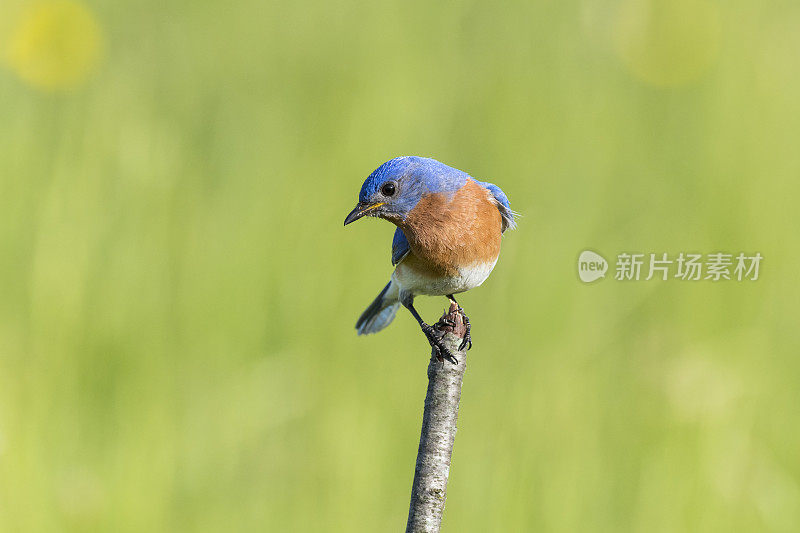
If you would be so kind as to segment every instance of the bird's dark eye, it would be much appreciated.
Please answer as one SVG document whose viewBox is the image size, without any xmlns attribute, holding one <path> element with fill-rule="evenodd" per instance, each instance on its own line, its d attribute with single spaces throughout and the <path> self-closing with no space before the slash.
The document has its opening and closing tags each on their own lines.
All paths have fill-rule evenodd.
<svg viewBox="0 0 800 533">
<path fill-rule="evenodd" d="M 393 195 L 394 195 L 396 188 L 395 189 L 395 184 L 392 182 L 386 182 L 381 188 L 381 193 L 385 196 L 389 197 Z"/>
</svg>

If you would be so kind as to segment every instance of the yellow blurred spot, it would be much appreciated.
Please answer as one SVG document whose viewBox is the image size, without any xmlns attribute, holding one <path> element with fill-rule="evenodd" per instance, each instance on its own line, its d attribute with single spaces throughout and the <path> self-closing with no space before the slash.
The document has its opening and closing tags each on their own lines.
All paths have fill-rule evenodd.
<svg viewBox="0 0 800 533">
<path fill-rule="evenodd" d="M 615 26 L 615 43 L 617 51 L 626 65 L 636 77 L 648 84 L 664 87 L 685 85 L 699 78 L 713 62 L 718 49 L 720 33 L 719 11 L 717 5 L 705 0 L 625 0 L 620 8 Z"/>
<path fill-rule="evenodd" d="M 735 409 L 738 400 L 742 395 L 741 380 L 729 369 L 698 353 L 693 353 L 682 358 L 676 359 L 666 373 L 666 392 L 679 417 L 685 420 L 696 420 L 706 422 L 724 417 Z"/>
<path fill-rule="evenodd" d="M 84 81 L 98 64 L 102 50 L 102 37 L 100 28 L 92 12 L 83 4 L 70 0 L 58 0 L 37 3 L 22 14 L 17 25 L 12 32 L 7 52 L 8 63 L 22 79 L 39 88 L 53 90 L 75 87 Z"/>
</svg>

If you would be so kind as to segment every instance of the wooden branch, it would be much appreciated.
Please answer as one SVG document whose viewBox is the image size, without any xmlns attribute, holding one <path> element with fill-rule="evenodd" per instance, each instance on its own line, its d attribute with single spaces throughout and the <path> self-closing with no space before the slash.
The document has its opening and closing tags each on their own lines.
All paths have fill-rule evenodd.
<svg viewBox="0 0 800 533">
<path fill-rule="evenodd" d="M 428 366 L 428 385 L 425 402 L 422 428 L 416 464 L 406 533 L 438 533 L 445 504 L 451 457 L 456 431 L 456 425 L 467 351 L 459 351 L 458 347 L 467 331 L 457 305 L 451 304 L 450 310 L 441 317 L 455 323 L 457 327 L 443 326 L 440 322 L 436 327 L 445 332 L 445 343 L 458 361 L 457 365 L 441 361 L 433 353 Z"/>
</svg>

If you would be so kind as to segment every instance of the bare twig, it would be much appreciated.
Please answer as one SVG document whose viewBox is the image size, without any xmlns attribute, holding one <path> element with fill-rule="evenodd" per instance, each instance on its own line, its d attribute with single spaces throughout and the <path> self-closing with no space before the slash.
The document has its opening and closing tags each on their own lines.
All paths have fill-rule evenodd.
<svg viewBox="0 0 800 533">
<path fill-rule="evenodd" d="M 438 532 L 445 504 L 451 457 L 456 431 L 456 425 L 463 377 L 466 361 L 466 351 L 459 351 L 458 347 L 466 332 L 462 315 L 454 303 L 442 318 L 455 323 L 455 328 L 442 325 L 443 319 L 436 328 L 448 332 L 445 336 L 445 342 L 458 361 L 457 365 L 442 361 L 432 355 L 428 367 L 428 385 L 425 402 L 422 428 L 413 484 L 406 533 Z"/>
</svg>

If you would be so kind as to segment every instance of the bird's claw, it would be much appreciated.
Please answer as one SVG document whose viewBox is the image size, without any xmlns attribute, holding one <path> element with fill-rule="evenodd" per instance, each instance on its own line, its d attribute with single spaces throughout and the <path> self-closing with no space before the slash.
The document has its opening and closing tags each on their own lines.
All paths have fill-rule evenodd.
<svg viewBox="0 0 800 533">
<path fill-rule="evenodd" d="M 457 326 L 454 320 L 445 317 L 441 317 L 439 321 L 434 327 L 440 330 L 444 327 L 448 327 L 453 329 Z"/>
<path fill-rule="evenodd" d="M 454 365 L 458 365 L 458 361 L 443 343 L 444 332 L 427 325 L 423 327 L 423 331 L 432 348 L 432 355 L 436 356 L 439 361 L 447 361 Z"/>
<path fill-rule="evenodd" d="M 438 344 L 432 344 L 432 355 L 436 356 L 439 361 L 444 362 L 445 360 L 453 365 L 457 365 L 458 361 L 448 349 L 442 345 L 437 343 Z"/>
<path fill-rule="evenodd" d="M 466 330 L 465 334 L 459 347 L 459 351 L 463 351 L 466 346 L 467 350 L 472 349 L 471 331 L 471 327 L 469 319 L 462 308 L 459 304 L 458 310 L 461 315 L 463 322 L 465 326 Z"/>
<path fill-rule="evenodd" d="M 459 346 L 459 351 L 463 351 L 465 348 L 468 350 L 472 348 L 472 342 L 469 333 L 467 333 Z"/>
</svg>

